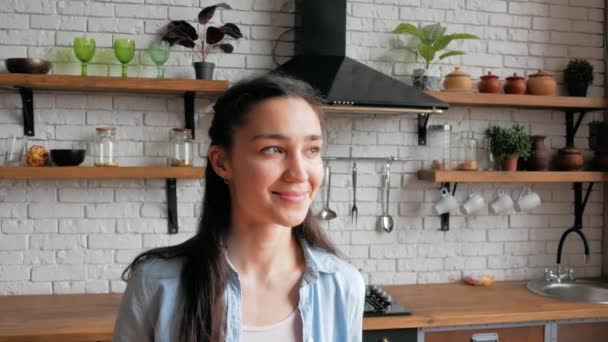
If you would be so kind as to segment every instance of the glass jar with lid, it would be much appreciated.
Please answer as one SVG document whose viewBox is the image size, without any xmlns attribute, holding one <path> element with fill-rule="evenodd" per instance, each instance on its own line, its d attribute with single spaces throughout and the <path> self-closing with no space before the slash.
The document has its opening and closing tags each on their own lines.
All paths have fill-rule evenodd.
<svg viewBox="0 0 608 342">
<path fill-rule="evenodd" d="M 478 157 L 478 141 L 474 137 L 473 132 L 462 132 L 458 135 L 460 136 L 456 143 L 457 156 L 456 157 L 456 169 L 460 170 L 469 171 L 474 171 L 478 170 L 479 166 Z"/>
<path fill-rule="evenodd" d="M 96 134 L 94 144 L 94 166 L 118 166 L 117 158 L 117 154 L 116 131 L 115 127 L 98 127 L 96 130 Z"/>
<path fill-rule="evenodd" d="M 428 133 L 428 142 L 431 149 L 432 163 L 431 168 L 434 170 L 448 170 L 452 169 L 451 144 L 451 125 L 444 124 L 442 125 L 429 125 L 427 129 Z"/>
<path fill-rule="evenodd" d="M 179 128 L 175 128 L 171 130 L 170 141 L 170 149 L 169 158 L 171 166 L 193 166 L 193 146 L 192 133 L 191 129 Z"/>
</svg>

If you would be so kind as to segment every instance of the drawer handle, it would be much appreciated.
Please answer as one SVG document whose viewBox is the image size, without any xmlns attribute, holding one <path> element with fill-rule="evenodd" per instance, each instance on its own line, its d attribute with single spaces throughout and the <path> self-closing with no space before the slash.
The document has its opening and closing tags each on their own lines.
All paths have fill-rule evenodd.
<svg viewBox="0 0 608 342">
<path fill-rule="evenodd" d="M 497 333 L 479 333 L 477 334 L 473 334 L 471 338 L 471 342 L 499 342 L 499 338 Z"/>
</svg>

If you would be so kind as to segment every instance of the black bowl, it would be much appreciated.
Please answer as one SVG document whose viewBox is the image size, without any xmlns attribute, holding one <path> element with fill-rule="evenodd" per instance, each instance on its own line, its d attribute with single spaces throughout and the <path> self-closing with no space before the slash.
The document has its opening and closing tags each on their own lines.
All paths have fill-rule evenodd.
<svg viewBox="0 0 608 342">
<path fill-rule="evenodd" d="M 86 149 L 50 149 L 50 155 L 53 162 L 56 166 L 77 166 L 83 162 L 85 157 Z"/>
<path fill-rule="evenodd" d="M 5 64 L 8 71 L 12 73 L 42 74 L 45 74 L 49 72 L 51 65 L 51 63 L 43 59 L 37 58 L 9 58 L 5 60 Z"/>
</svg>

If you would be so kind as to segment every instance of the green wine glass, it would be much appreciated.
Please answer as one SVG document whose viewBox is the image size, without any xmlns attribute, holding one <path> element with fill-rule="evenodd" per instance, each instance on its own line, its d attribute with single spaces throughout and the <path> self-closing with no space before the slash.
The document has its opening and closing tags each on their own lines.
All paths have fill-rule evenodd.
<svg viewBox="0 0 608 342">
<path fill-rule="evenodd" d="M 169 58 L 170 52 L 170 46 L 167 42 L 163 41 L 153 41 L 148 48 L 148 52 L 151 59 L 157 67 L 157 78 L 164 78 L 164 70 L 163 66 Z"/>
<path fill-rule="evenodd" d="M 113 44 L 114 48 L 114 52 L 117 59 L 122 65 L 122 71 L 121 73 L 122 77 L 127 77 L 127 63 L 133 59 L 135 51 L 135 42 L 130 39 L 115 39 Z"/>
<path fill-rule="evenodd" d="M 96 47 L 94 38 L 84 37 L 74 37 L 74 53 L 77 58 L 81 63 L 81 76 L 87 76 L 87 63 L 93 58 Z"/>
</svg>

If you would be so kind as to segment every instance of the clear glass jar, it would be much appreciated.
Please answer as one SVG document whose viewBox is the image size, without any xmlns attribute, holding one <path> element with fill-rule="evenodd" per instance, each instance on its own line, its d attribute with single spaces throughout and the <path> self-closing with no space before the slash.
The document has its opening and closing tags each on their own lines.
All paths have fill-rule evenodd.
<svg viewBox="0 0 608 342">
<path fill-rule="evenodd" d="M 473 132 L 462 132 L 457 142 L 457 147 L 458 153 L 456 167 L 459 170 L 470 171 L 474 171 L 478 170 L 479 166 L 478 157 L 478 141 L 474 137 Z"/>
<path fill-rule="evenodd" d="M 193 166 L 193 146 L 192 133 L 190 129 L 179 128 L 175 128 L 171 130 L 170 141 L 170 153 L 169 158 L 171 166 Z"/>
<path fill-rule="evenodd" d="M 118 166 L 117 157 L 116 128 L 112 127 L 98 127 L 96 130 L 96 134 L 94 144 L 94 166 Z"/>
<path fill-rule="evenodd" d="M 478 151 L 479 170 L 487 171 L 491 171 L 495 170 L 495 160 L 493 155 L 491 151 L 491 142 L 490 137 L 484 136 L 481 141 Z"/>
<path fill-rule="evenodd" d="M 451 148 L 451 125 L 443 124 L 445 125 L 429 125 L 427 129 L 428 133 L 428 142 L 431 149 L 431 155 L 433 159 L 431 167 L 434 170 L 450 170 L 452 167 Z"/>
</svg>

